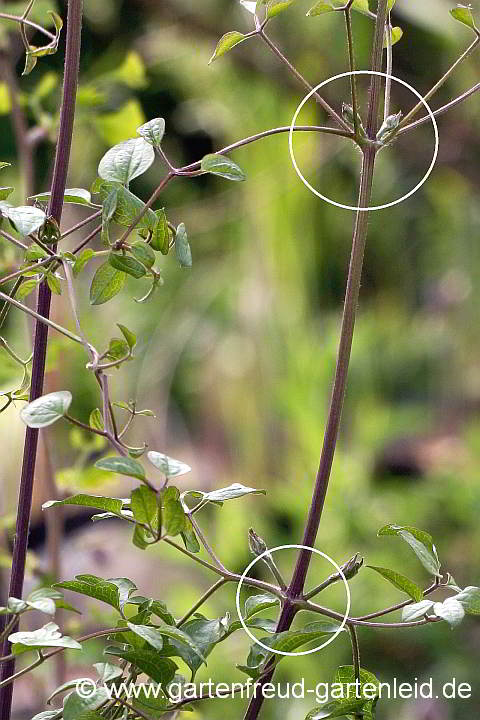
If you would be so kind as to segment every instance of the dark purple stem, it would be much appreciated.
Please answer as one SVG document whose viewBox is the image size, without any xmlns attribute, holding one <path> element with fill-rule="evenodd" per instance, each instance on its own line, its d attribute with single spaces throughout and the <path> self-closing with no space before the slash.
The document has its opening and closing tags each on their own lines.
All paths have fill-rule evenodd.
<svg viewBox="0 0 480 720">
<path fill-rule="evenodd" d="M 59 224 L 61 219 L 71 149 L 80 58 L 83 0 L 69 0 L 68 7 L 63 95 L 59 134 L 57 144 L 49 213 Z M 22 598 L 25 568 L 38 440 L 38 429 L 27 428 L 25 439 L 22 471 L 20 485 L 16 531 L 10 585 L 10 596 Z M 43 323 L 37 322 L 35 329 L 34 347 L 30 401 L 40 397 L 43 391 L 48 333 L 48 327 Z M 0 719 L 10 720 L 13 688 L 13 682 L 0 690 Z M 51 295 L 48 287 L 45 283 L 40 286 L 37 309 L 42 316 L 48 318 L 50 313 Z M 15 660 L 12 660 L 2 665 L 1 679 L 4 680 L 14 673 Z M 2 655 L 8 655 L 10 651 L 8 640 L 5 640 Z"/>
<path fill-rule="evenodd" d="M 314 491 L 303 538 L 303 545 L 313 547 L 317 536 L 326 497 L 339 430 L 345 394 L 361 280 L 364 255 L 368 229 L 368 212 L 359 212 L 356 216 L 353 237 L 340 340 L 334 382 L 319 467 Z M 299 552 L 293 576 L 287 591 L 287 596 L 276 629 L 277 633 L 287 631 L 291 626 L 296 614 L 295 602 L 303 593 L 312 553 L 305 549 Z M 358 202 L 358 206 L 364 208 L 369 206 L 371 198 L 376 152 L 374 145 L 366 144 L 363 149 L 363 159 Z M 371 64 L 372 71 L 382 71 L 383 36 L 387 11 L 387 0 L 379 0 Z M 376 137 L 380 96 L 379 76 L 371 76 L 367 131 L 369 138 Z M 261 710 L 264 700 L 260 687 L 250 703 L 245 715 L 245 720 L 256 720 Z M 260 680 L 260 686 L 270 682 L 274 673 L 274 661 L 271 661 L 271 670 Z"/>
</svg>

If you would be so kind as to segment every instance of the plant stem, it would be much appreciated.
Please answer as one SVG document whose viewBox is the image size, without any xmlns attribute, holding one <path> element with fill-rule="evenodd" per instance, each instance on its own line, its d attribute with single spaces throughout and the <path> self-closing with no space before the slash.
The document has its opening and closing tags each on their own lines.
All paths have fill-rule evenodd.
<svg viewBox="0 0 480 720">
<path fill-rule="evenodd" d="M 37 324 L 45 328 L 50 327 L 56 330 L 70 339 L 78 343 L 83 344 L 82 339 L 65 328 L 59 325 L 53 321 L 48 319 L 48 317 L 39 312 L 35 311 L 24 305 L 10 296 L 0 291 L 0 299 L 12 305 L 35 318 L 37 320 Z M 32 369 L 32 383 L 33 381 L 33 377 L 34 367 Z M 42 284 L 40 290 L 46 286 Z M 35 367 L 35 352 L 34 354 L 34 365 Z"/>
<path fill-rule="evenodd" d="M 36 23 L 24 18 L 13 15 L 8 13 L 4 13 L 0 12 L 0 18 L 5 20 L 15 22 L 21 25 L 28 26 L 42 33 L 52 41 L 55 40 L 55 36 L 47 30 L 41 26 Z"/>
<path fill-rule="evenodd" d="M 349 68 L 351 73 L 350 77 L 351 91 L 352 106 L 355 136 L 358 136 L 359 125 L 358 120 L 358 104 L 356 84 L 356 76 L 353 74 L 356 68 L 354 49 L 351 14 L 351 8 L 350 6 L 345 9 L 345 19 L 347 38 L 347 42 L 349 58 Z"/>
<path fill-rule="evenodd" d="M 101 217 L 103 211 L 99 210 L 73 226 L 69 228 L 69 229 L 62 233 L 62 239 L 77 231 L 92 221 Z"/>
<path fill-rule="evenodd" d="M 72 139 L 79 68 L 83 6 L 83 0 L 69 0 L 68 5 L 66 48 L 62 104 L 53 178 L 48 213 L 60 224 L 62 213 Z M 27 428 L 25 438 L 23 462 L 18 507 L 17 521 L 10 586 L 10 596 L 22 598 L 28 539 L 39 429 Z M 35 329 L 34 348 L 30 397 L 31 401 L 41 396 L 43 392 L 48 334 L 48 329 L 44 323 L 50 312 L 51 294 L 46 282 L 41 284 L 39 291 L 37 310 L 42 322 L 38 317 Z M 0 717 L 4 720 L 10 720 L 13 686 L 10 682 L 7 688 L 2 688 L 0 695 Z M 15 663 L 13 660 L 3 666 L 1 677 L 3 681 L 13 675 Z M 9 654 L 9 644 L 6 640 L 3 654 Z"/>
<path fill-rule="evenodd" d="M 313 547 L 319 527 L 324 505 L 335 451 L 344 400 L 362 272 L 363 262 L 368 229 L 368 212 L 358 211 L 354 225 L 352 248 L 335 376 L 323 445 L 316 482 L 302 543 L 305 547 Z M 309 550 L 304 549 L 299 552 L 293 576 L 287 591 L 287 600 L 284 604 L 276 629 L 277 633 L 290 629 L 298 608 L 292 600 L 296 601 L 303 592 L 312 554 Z M 358 207 L 365 208 L 370 204 L 373 180 L 376 152 L 373 146 L 367 144 L 363 150 L 363 158 L 358 201 Z M 387 9 L 387 0 L 379 0 L 372 55 L 372 71 L 381 70 L 384 32 Z M 380 90 L 379 76 L 373 75 L 371 79 L 367 127 L 368 137 L 375 137 L 377 130 Z M 256 720 L 263 705 L 263 693 L 259 692 L 251 701 L 245 715 L 245 720 Z M 274 672 L 274 664 L 262 680 L 261 684 L 270 682 Z"/>
<path fill-rule="evenodd" d="M 480 90 L 480 83 L 478 83 L 456 98 L 433 112 L 435 117 L 447 112 L 467 99 Z M 404 127 L 396 133 L 397 137 L 422 125 L 431 121 L 430 115 L 428 115 Z"/>
<path fill-rule="evenodd" d="M 475 39 L 462 55 L 457 59 L 447 71 L 422 99 L 426 102 L 439 90 L 460 64 L 472 54 L 480 42 L 480 38 L 478 35 Z M 399 126 L 400 129 L 405 127 L 415 115 L 417 115 L 420 110 L 425 107 L 423 103 L 419 101 L 405 117 L 404 117 Z"/>
<path fill-rule="evenodd" d="M 195 604 L 176 624 L 177 627 L 181 627 L 207 600 L 219 589 L 228 582 L 225 578 L 221 578 L 203 594 L 199 600 Z"/>
<path fill-rule="evenodd" d="M 296 78 L 310 93 L 313 89 L 310 84 L 292 64 L 276 45 L 265 33 L 263 29 L 259 31 L 259 35 L 274 53 Z M 344 130 L 350 134 L 350 128 L 340 115 L 328 104 L 318 92 L 314 92 L 313 96 L 321 106 L 338 124 Z"/>
<path fill-rule="evenodd" d="M 391 78 L 393 66 L 392 34 L 391 14 L 389 11 L 386 31 L 387 43 L 387 64 L 386 71 L 387 77 L 385 81 L 385 89 L 384 112 L 384 121 L 388 118 L 390 114 L 391 92 L 392 81 Z"/>
</svg>

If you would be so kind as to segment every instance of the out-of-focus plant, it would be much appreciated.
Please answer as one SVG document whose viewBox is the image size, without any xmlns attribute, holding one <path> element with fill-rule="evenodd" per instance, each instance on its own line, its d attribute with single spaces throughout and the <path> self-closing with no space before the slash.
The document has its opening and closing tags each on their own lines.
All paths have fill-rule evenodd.
<svg viewBox="0 0 480 720">
<path fill-rule="evenodd" d="M 65 188 L 76 112 L 82 21 L 82 0 L 69 0 L 63 98 L 58 123 L 45 121 L 40 101 L 51 92 L 56 79 L 45 77 L 26 101 L 39 125 L 29 129 L 8 60 L 3 50 L 19 153 L 29 204 L 19 206 L 8 203 L 13 187 L 0 188 L 1 237 L 22 254 L 17 268 L 1 280 L 0 330 L 11 307 L 21 310 L 36 320 L 32 356 L 22 359 L 4 336 L 0 344 L 24 375 L 18 386 L 3 394 L 3 408 L 26 401 L 19 415 L 27 426 L 9 597 L 2 608 L 0 704 L 1 720 L 10 720 L 13 682 L 66 649 L 80 650 L 92 638 L 107 637 L 106 662 L 95 666 L 98 676 L 92 693 L 81 695 L 77 679 L 60 686 L 49 699 L 64 694 L 63 708 L 40 713 L 35 719 L 157 718 L 207 697 L 175 696 L 169 688 L 179 681 L 177 657 L 191 669 L 192 679 L 215 647 L 243 627 L 229 615 L 209 620 L 198 612 L 207 599 L 229 583 L 238 583 L 241 577 L 228 569 L 210 544 L 197 518 L 208 504 L 218 505 L 264 491 L 237 483 L 210 492 L 176 487 L 177 479 L 188 474 L 191 467 L 156 450 L 129 445 L 125 439 L 136 418 L 153 414 L 132 401 L 111 399 L 107 372 L 135 359 L 136 334 L 120 321 L 103 348 L 95 348 L 83 331 L 75 296 L 87 264 L 99 262 L 89 289 L 91 306 L 104 305 L 121 292 L 128 275 L 143 287 L 136 302 L 142 305 L 159 293 L 163 280 L 160 261 L 171 254 L 182 268 L 192 268 L 192 254 L 185 223 L 173 224 L 164 208 L 155 207 L 167 185 L 181 178 L 195 178 L 208 173 L 236 183 L 247 180 L 243 170 L 229 157 L 236 149 L 289 130 L 285 127 L 272 128 L 236 142 L 179 169 L 165 153 L 162 143 L 166 128 L 163 118 L 155 118 L 137 128 L 137 136 L 114 145 L 101 159 L 91 188 Z M 432 580 L 424 589 L 396 569 L 368 565 L 407 597 L 393 606 L 359 617 L 346 616 L 313 602 L 313 598 L 340 581 L 351 582 L 365 565 L 358 553 L 311 591 L 305 589 L 312 553 L 322 515 L 341 420 L 360 286 L 376 158 L 402 135 L 429 121 L 429 116 L 415 119 L 422 109 L 422 101 L 404 113 L 389 110 L 394 46 L 404 32 L 390 22 L 395 0 L 379 0 L 374 13 L 367 0 L 350 0 L 346 2 L 317 2 L 307 13 L 311 17 L 340 12 L 344 17 L 350 74 L 350 96 L 336 109 L 317 92 L 313 96 L 334 123 L 328 126 L 296 126 L 295 131 L 336 135 L 360 149 L 362 165 L 338 357 L 319 469 L 293 576 L 285 581 L 266 542 L 252 529 L 249 534 L 250 551 L 270 569 L 272 583 L 247 577 L 242 582 L 257 593 L 245 601 L 244 625 L 265 635 L 251 647 L 246 663 L 237 665 L 258 687 L 244 717 L 256 720 L 264 700 L 262 689 L 271 679 L 283 653 L 307 647 L 343 630 L 351 637 L 352 665 L 338 667 L 334 681 L 346 690 L 339 699 L 314 708 L 307 716 L 311 720 L 344 716 L 373 718 L 379 697 L 377 677 L 361 666 L 357 628 L 381 629 L 414 628 L 445 621 L 454 629 L 466 616 L 480 614 L 480 587 L 459 587 L 449 573 L 443 570 L 431 535 L 412 526 L 388 524 L 379 530 L 379 536 L 399 537 L 409 545 Z M 217 580 L 181 618 L 160 600 L 139 596 L 135 584 L 127 578 L 102 579 L 91 574 L 37 589 L 22 600 L 28 534 L 39 430 L 62 420 L 102 440 L 114 452 L 95 462 L 99 470 L 128 477 L 136 484 L 128 499 L 80 494 L 46 503 L 45 508 L 62 505 L 96 508 L 95 520 L 119 519 L 132 526 L 134 546 L 142 550 L 159 543 L 168 544 L 214 574 Z M 86 425 L 70 413 L 72 395 L 67 389 L 42 394 L 49 327 L 81 347 L 87 358 L 86 371 L 94 374 L 101 399 Z M 63 22 L 50 4 L 32 1 L 2 4 L 1 19 L 18 25 L 25 50 L 25 74 L 31 74 L 40 58 L 57 52 Z M 115 626 L 75 639 L 63 635 L 53 621 L 34 631 L 18 630 L 20 618 L 33 609 L 53 618 L 58 608 L 75 611 L 63 598 L 63 589 L 105 602 L 119 615 Z M 251 32 L 231 31 L 221 38 L 210 61 L 216 61 L 239 44 L 259 38 L 309 92 L 312 88 L 265 31 L 272 20 L 295 4 L 294 0 L 239 0 L 254 21 Z M 368 105 L 364 113 L 357 90 L 352 10 L 371 18 L 374 32 Z M 50 190 L 34 194 L 33 147 L 45 133 L 56 140 L 55 168 Z M 450 14 L 475 35 L 469 47 L 424 97 L 426 103 L 479 44 L 480 36 L 471 6 L 458 5 Z M 145 173 L 155 161 L 163 164 L 166 174 L 147 202 L 130 192 L 130 182 Z M 50 319 L 51 292 L 65 297 L 75 323 L 75 333 Z M 89 212 L 86 219 L 64 230 L 60 224 L 65 202 L 81 206 Z M 63 250 L 63 240 L 96 220 L 96 224 L 72 252 Z M 292 629 L 294 618 L 301 612 L 311 612 L 328 619 Z M 128 686 L 145 674 L 154 693 L 148 695 L 146 687 L 132 699 Z M 438 116 L 477 92 L 479 84 L 434 112 Z M 16 657 L 33 651 L 37 659 L 15 672 Z M 33 290 L 39 290 L 36 311 L 23 301 Z M 401 609 L 401 620 L 385 623 L 376 620 Z M 139 460 L 143 455 L 158 472 L 151 478 Z M 42 45 L 33 45 L 29 36 L 32 30 L 46 38 Z M 280 612 L 275 622 L 261 614 L 278 606 Z M 430 597 L 439 589 L 451 594 L 439 602 Z M 39 24 L 46 9 L 50 12 L 51 26 Z M 95 251 L 90 245 L 99 235 L 104 249 Z M 386 60 L 385 92 L 380 77 Z M 89 96 L 94 105 L 97 89 Z"/>
</svg>

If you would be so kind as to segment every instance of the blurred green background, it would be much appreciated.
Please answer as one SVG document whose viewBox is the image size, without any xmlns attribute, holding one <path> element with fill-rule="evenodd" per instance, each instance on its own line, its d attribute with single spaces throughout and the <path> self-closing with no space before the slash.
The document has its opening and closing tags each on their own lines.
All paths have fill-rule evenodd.
<svg viewBox="0 0 480 720">
<path fill-rule="evenodd" d="M 137 360 L 111 376 L 112 395 L 118 400 L 133 398 L 156 413 L 156 419 L 140 418 L 129 439 L 188 462 L 194 471 L 179 482 L 181 488 L 211 489 L 238 482 L 268 490 L 268 494 L 206 509 L 199 519 L 228 568 L 241 573 L 250 560 L 246 533 L 252 524 L 271 546 L 300 542 L 320 451 L 337 346 L 353 216 L 314 197 L 297 178 L 289 158 L 287 135 L 278 135 L 235 152 L 234 158 L 249 176 L 242 186 L 211 177 L 176 180 L 162 198 L 171 222 L 187 224 L 194 260 L 192 271 L 180 270 L 171 256 L 162 260 L 164 285 L 147 306 L 131 301 L 141 293 L 133 281 L 108 306 L 89 307 L 87 272 L 77 287 L 83 325 L 93 343 L 103 345 L 117 320 L 138 332 Z M 414 197 L 396 207 L 372 215 L 343 426 L 317 546 L 341 563 L 358 550 L 370 564 L 395 567 L 426 587 L 430 581 L 406 545 L 394 539 L 376 539 L 376 529 L 389 522 L 419 526 L 434 535 L 442 562 L 461 586 L 480 584 L 480 483 L 480 381 L 478 313 L 480 291 L 479 104 L 477 96 L 440 119 L 440 156 L 430 180 Z M 234 0 L 85 0 L 85 26 L 78 113 L 69 186 L 90 187 L 99 160 L 109 146 L 130 137 L 146 118 L 166 118 L 165 150 L 178 166 L 241 138 L 273 126 L 288 125 L 305 92 L 256 38 L 209 67 L 208 62 L 219 37 L 228 30 L 249 31 L 252 17 Z M 453 633 L 445 626 L 360 632 L 363 665 L 383 680 L 433 677 L 438 688 L 454 678 L 474 685 L 471 700 L 397 701 L 378 705 L 379 720 L 464 720 L 473 716 L 480 703 L 477 669 L 480 626 L 472 617 Z M 126 528 L 101 524 L 78 528 L 63 538 L 59 573 L 64 580 L 80 572 L 133 578 L 142 592 L 165 600 L 177 616 L 188 609 L 210 579 L 163 546 L 144 553 L 131 547 Z M 394 18 L 405 34 L 394 50 L 394 73 L 424 94 L 471 41 L 468 30 L 450 20 L 448 1 L 398 2 Z M 342 16 L 304 17 L 310 3 L 300 0 L 270 25 L 270 34 L 313 85 L 347 69 Z M 340 140 L 303 134 L 294 141 L 299 164 L 316 188 L 340 202 L 354 202 L 359 159 Z M 409 135 L 380 159 L 374 201 L 388 202 L 411 190 L 425 172 L 433 154 L 433 132 L 429 125 Z M 99 448 L 65 426 L 46 432 L 59 494 L 77 490 L 125 492 L 126 488 L 84 469 Z M 52 334 L 47 389 L 72 389 L 74 414 L 85 421 L 99 401 L 82 352 Z M 18 82 L 30 123 L 55 124 L 63 53 L 43 60 L 32 75 Z M 3 511 L 7 518 L 15 510 L 24 429 L 13 407 L 0 416 Z M 348 640 L 339 640 L 320 654 L 281 662 L 278 680 L 306 679 L 308 687 L 331 679 L 336 665 L 350 662 Z M 50 497 L 52 475 L 43 449 L 37 475 L 34 522 L 38 542 L 30 560 L 30 586 L 49 568 L 49 545 L 43 541 L 41 503 Z M 366 568 L 351 582 L 354 615 L 376 610 L 402 598 L 382 579 Z M 197 679 L 242 680 L 234 665 L 247 657 L 249 639 L 239 632 L 216 650 Z M 18 684 L 15 696 L 17 718 L 30 718 L 54 683 L 52 668 L 42 668 L 33 679 Z M 3 184 L 18 184 L 16 154 L 6 87 L 0 84 L 0 158 L 13 166 L 3 171 Z M 472 56 L 431 102 L 435 109 L 478 81 L 478 56 Z M 316 701 L 268 701 L 263 712 L 264 720 L 303 718 Z M 373 24 L 356 13 L 354 23 L 358 68 L 368 68 Z M 199 705 L 192 718 L 242 717 L 243 702 L 233 701 Z M 48 189 L 53 145 L 43 141 L 37 151 L 36 191 Z M 65 617 L 68 630 L 97 627 L 109 618 L 98 604 L 90 603 L 77 628 Z M 165 172 L 159 161 L 131 189 L 146 199 Z M 232 586 L 204 606 L 209 618 L 235 609 Z M 27 353 L 27 329 L 21 316 L 10 313 L 7 336 Z M 81 661 L 70 653 L 68 676 L 102 658 L 99 644 Z M 16 251 L 1 240 L 0 261 L 5 274 L 19 262 Z M 348 97 L 346 84 L 332 83 L 325 94 L 338 108 Z M 394 108 L 408 110 L 416 99 L 398 86 L 393 89 Z M 72 326 L 66 299 L 54 298 L 54 318 Z M 14 383 L 14 370 L 2 354 L 0 384 L 5 389 Z M 321 112 L 309 102 L 298 122 L 325 122 Z M 83 218 L 86 211 L 67 209 L 65 227 Z M 314 563 L 312 583 L 328 569 Z M 342 610 L 342 593 L 332 596 L 332 606 Z"/>
</svg>

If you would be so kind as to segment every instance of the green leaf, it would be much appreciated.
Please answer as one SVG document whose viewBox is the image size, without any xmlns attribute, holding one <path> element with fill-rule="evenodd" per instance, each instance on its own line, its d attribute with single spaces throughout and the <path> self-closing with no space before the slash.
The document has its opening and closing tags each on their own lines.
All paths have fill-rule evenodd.
<svg viewBox="0 0 480 720">
<path fill-rule="evenodd" d="M 167 477 L 177 477 L 185 474 L 191 471 L 191 467 L 184 463 L 167 456 L 167 455 L 153 451 L 149 451 L 147 455 L 149 461 Z"/>
<path fill-rule="evenodd" d="M 196 553 L 200 552 L 201 548 L 198 540 L 195 533 L 193 526 L 189 517 L 185 515 L 185 526 L 183 531 L 181 532 L 181 536 L 185 546 L 185 548 L 191 552 Z"/>
<path fill-rule="evenodd" d="M 418 585 L 405 576 L 387 568 L 367 565 L 366 566 L 380 574 L 398 589 L 404 592 L 414 600 L 420 602 L 423 598 L 423 591 Z"/>
<path fill-rule="evenodd" d="M 125 227 L 129 227 L 132 222 L 145 208 L 145 203 L 133 194 L 120 183 L 108 182 L 99 178 L 92 184 L 92 193 L 99 194 L 103 202 L 113 190 L 117 195 L 117 207 L 112 219 L 116 223 Z M 153 232 L 157 224 L 158 220 L 157 215 L 149 208 L 138 223 L 137 229 Z"/>
<path fill-rule="evenodd" d="M 76 576 L 75 580 L 57 583 L 52 587 L 65 589 L 83 595 L 96 599 L 109 605 L 120 612 L 132 591 L 136 589 L 135 585 L 126 578 L 121 578 L 105 580 L 93 575 L 86 574 Z"/>
<path fill-rule="evenodd" d="M 461 623 L 465 616 L 465 610 L 462 604 L 457 599 L 452 597 L 447 599 L 443 602 L 436 602 L 433 607 L 433 611 L 437 617 L 440 617 L 448 623 L 453 628 L 457 627 Z"/>
<path fill-rule="evenodd" d="M 288 9 L 292 5 L 295 0 L 271 0 L 267 3 L 266 12 L 266 18 L 270 19 L 274 17 Z"/>
<path fill-rule="evenodd" d="M 11 195 L 15 188 L 11 187 L 0 187 L 0 201 L 4 201 L 5 200 Z"/>
<path fill-rule="evenodd" d="M 45 502 L 42 506 L 43 511 L 52 507 L 69 505 L 85 507 L 91 507 L 115 514 L 121 516 L 123 501 L 118 498 L 114 498 L 81 494 L 77 494 L 62 500 L 54 500 Z"/>
<path fill-rule="evenodd" d="M 79 254 L 73 266 L 73 273 L 76 278 L 80 274 L 87 264 L 95 255 L 94 251 L 90 248 L 86 248 Z"/>
<path fill-rule="evenodd" d="M 201 169 L 205 172 L 219 176 L 232 181 L 246 181 L 246 176 L 239 166 L 228 157 L 220 154 L 209 154 L 204 156 L 201 162 Z"/>
<path fill-rule="evenodd" d="M 207 500 L 211 502 L 220 503 L 230 500 L 239 498 L 247 495 L 258 494 L 266 495 L 266 491 L 262 489 L 258 489 L 245 486 L 239 483 L 235 483 L 230 486 L 203 494 L 203 500 Z"/>
<path fill-rule="evenodd" d="M 95 463 L 95 467 L 102 470 L 136 478 L 142 481 L 146 480 L 145 471 L 141 464 L 130 458 L 118 456 L 119 457 L 109 457 L 100 459 Z"/>
<path fill-rule="evenodd" d="M 328 12 L 332 12 L 344 6 L 343 0 L 333 0 L 329 3 L 325 2 L 318 2 L 307 12 L 307 16 L 311 17 L 320 15 Z M 375 14 L 370 11 L 368 0 L 353 0 L 352 8 L 371 18 L 375 19 Z"/>
<path fill-rule="evenodd" d="M 99 305 L 107 302 L 121 291 L 125 283 L 126 276 L 124 272 L 117 270 L 107 261 L 98 268 L 93 278 L 90 290 L 90 305 Z"/>
<path fill-rule="evenodd" d="M 66 699 L 63 709 L 63 720 L 93 720 L 91 713 L 93 713 L 109 700 L 109 695 L 106 688 L 99 686 L 90 697 L 83 697 L 76 692 L 72 692 Z"/>
<path fill-rule="evenodd" d="M 124 325 L 117 323 L 117 325 L 122 333 L 131 351 L 134 349 L 137 343 L 137 339 L 135 334 L 131 331 Z"/>
<path fill-rule="evenodd" d="M 127 623 L 127 625 L 133 633 L 134 633 L 156 650 L 161 651 L 163 648 L 163 635 L 155 628 L 150 626 L 138 625 L 131 623 Z"/>
<path fill-rule="evenodd" d="M 64 195 L 64 203 L 92 206 L 91 194 L 88 190 L 81 188 L 73 188 L 69 189 L 66 189 Z M 29 197 L 30 200 L 36 200 L 42 202 L 48 203 L 51 196 L 51 192 L 45 192 Z"/>
<path fill-rule="evenodd" d="M 334 683 L 343 686 L 341 699 L 339 701 L 340 704 L 345 704 L 359 699 L 358 694 L 363 701 L 363 716 L 364 720 L 373 720 L 374 716 L 375 708 L 379 695 L 379 682 L 374 674 L 362 668 L 360 670 L 360 688 L 357 687 L 355 670 L 353 666 L 339 666 L 335 672 Z M 372 699 L 372 689 L 377 691 Z"/>
<path fill-rule="evenodd" d="M 93 668 L 94 666 L 98 674 L 99 679 L 102 683 L 107 684 L 123 676 L 123 670 L 119 667 L 110 663 L 94 663 Z"/>
<path fill-rule="evenodd" d="M 16 294 L 16 299 L 20 301 L 27 297 L 29 294 L 35 290 L 38 284 L 38 280 L 31 280 L 23 281 L 20 287 Z"/>
<path fill-rule="evenodd" d="M 46 216 L 42 209 L 31 206 L 22 206 L 14 208 L 3 202 L 0 202 L 0 210 L 9 220 L 20 235 L 24 237 L 39 230 L 45 222 Z"/>
<path fill-rule="evenodd" d="M 391 29 L 391 43 L 392 47 L 402 39 L 403 35 L 403 28 L 396 26 Z M 384 45 L 384 49 L 388 47 L 388 41 L 386 32 L 385 31 Z"/>
<path fill-rule="evenodd" d="M 118 182 L 124 185 L 128 185 L 131 180 L 141 175 L 151 166 L 155 158 L 154 148 L 142 138 L 136 138 L 128 140 L 113 147 L 104 155 L 99 164 L 98 173 L 101 178 L 108 181 Z"/>
<path fill-rule="evenodd" d="M 378 536 L 398 536 L 408 543 L 426 570 L 435 576 L 440 576 L 440 569 L 441 565 L 437 553 L 432 537 L 427 533 L 411 526 L 405 526 L 387 525 L 378 530 Z"/>
<path fill-rule="evenodd" d="M 164 491 L 162 503 L 162 525 L 166 534 L 173 537 L 183 532 L 186 526 L 185 522 L 186 516 L 182 504 L 178 498 L 178 489 L 171 487 Z"/>
<path fill-rule="evenodd" d="M 25 253 L 25 262 L 33 262 L 37 260 L 41 260 L 47 258 L 48 254 L 45 250 L 35 243 L 32 243 L 28 248 Z"/>
<path fill-rule="evenodd" d="M 57 295 L 61 295 L 61 285 L 60 281 L 58 277 L 52 273 L 48 273 L 46 277 L 48 286 L 51 292 Z"/>
<path fill-rule="evenodd" d="M 245 619 L 248 619 L 265 610 L 280 604 L 279 598 L 267 593 L 266 593 L 248 597 L 245 603 Z"/>
<path fill-rule="evenodd" d="M 27 426 L 31 428 L 44 428 L 54 423 L 63 417 L 67 412 L 72 401 L 72 394 L 68 391 L 57 391 L 38 398 L 30 403 L 20 411 L 20 417 Z"/>
<path fill-rule="evenodd" d="M 118 361 L 119 363 L 126 360 L 130 358 L 130 349 L 127 343 L 122 339 L 116 338 L 112 338 L 110 341 L 108 350 L 105 357 L 109 360 L 114 362 Z"/>
<path fill-rule="evenodd" d="M 47 647 L 59 647 L 82 650 L 82 646 L 75 640 L 67 636 L 62 636 L 57 625 L 53 623 L 49 623 L 39 629 L 31 632 L 22 631 L 11 634 L 8 639 L 12 644 L 12 651 L 14 655 L 18 655 L 33 649 L 39 649 Z"/>
<path fill-rule="evenodd" d="M 140 241 L 136 241 L 130 246 L 130 251 L 138 261 L 148 268 L 152 268 L 156 260 L 154 252 L 151 247 L 147 243 Z"/>
<path fill-rule="evenodd" d="M 99 430 L 100 431 L 104 431 L 104 422 L 102 414 L 99 408 L 95 408 L 91 413 L 89 417 L 89 426 L 93 429 Z"/>
<path fill-rule="evenodd" d="M 56 688 L 49 696 L 46 700 L 47 705 L 51 704 L 51 701 L 68 690 L 76 688 L 79 678 L 71 680 L 65 682 Z"/>
<path fill-rule="evenodd" d="M 118 199 L 118 192 L 117 188 L 113 188 L 107 195 L 103 202 L 102 209 L 102 225 L 101 236 L 104 246 L 109 247 L 109 224 L 116 212 Z"/>
<path fill-rule="evenodd" d="M 184 651 L 191 651 L 200 662 L 206 665 L 206 660 L 201 649 L 195 641 L 186 630 L 177 628 L 163 623 L 161 626 L 155 629 L 163 636 L 173 641 L 173 649 L 168 650 L 164 648 L 164 652 L 169 652 L 169 654 L 174 656 L 178 655 L 180 650 L 180 656 L 184 659 L 189 658 L 189 653 Z"/>
<path fill-rule="evenodd" d="M 135 520 L 140 523 L 147 525 L 153 532 L 158 531 L 159 525 L 159 507 L 156 493 L 148 487 L 144 485 L 132 491 L 131 498 L 131 507 Z"/>
<path fill-rule="evenodd" d="M 192 255 L 184 222 L 180 224 L 177 228 L 175 239 L 175 250 L 177 259 L 181 267 L 190 268 L 192 267 Z"/>
<path fill-rule="evenodd" d="M 60 35 L 63 24 L 62 18 L 55 12 L 49 10 L 49 14 L 52 18 L 55 29 L 55 37 L 50 43 L 44 46 L 38 47 L 31 45 L 30 44 L 26 52 L 25 67 L 22 75 L 29 75 L 37 64 L 37 58 L 55 54 L 57 52 Z"/>
<path fill-rule="evenodd" d="M 159 251 L 164 255 L 168 255 L 170 240 L 170 233 L 166 214 L 164 209 L 155 211 L 158 221 L 152 236 L 151 246 L 155 251 Z"/>
<path fill-rule="evenodd" d="M 136 279 L 138 279 L 145 276 L 147 271 L 145 267 L 133 257 L 121 253 L 111 252 L 108 259 L 110 265 L 117 270 L 132 276 Z"/>
<path fill-rule="evenodd" d="M 410 622 L 418 620 L 424 618 L 426 614 L 431 610 L 434 605 L 433 601 L 426 599 L 415 604 L 409 605 L 404 608 L 402 612 L 402 622 Z"/>
<path fill-rule="evenodd" d="M 361 698 L 359 699 L 354 699 L 343 702 L 337 700 L 325 703 L 324 705 L 312 709 L 307 715 L 305 720 L 327 720 L 331 718 L 345 717 L 347 715 L 364 714 L 360 712 L 365 704 L 365 700 Z"/>
<path fill-rule="evenodd" d="M 223 640 L 229 634 L 228 621 L 228 615 L 227 617 L 210 620 L 200 617 L 189 620 L 181 627 L 185 634 L 190 637 L 200 651 L 203 658 L 207 658 L 217 644 Z M 180 656 L 188 666 L 192 672 L 192 682 L 195 677 L 196 673 L 202 664 L 202 660 L 197 653 L 184 644 L 176 641 L 171 641 Z M 173 651 L 167 649 L 167 652 L 175 652 Z"/>
<path fill-rule="evenodd" d="M 154 118 L 137 129 L 137 133 L 142 137 L 150 144 L 155 147 L 159 147 L 160 146 L 165 133 L 165 120 L 162 118 Z"/>
<path fill-rule="evenodd" d="M 451 16 L 457 21 L 465 25 L 475 31 L 476 27 L 471 5 L 465 6 L 467 5 L 457 4 L 457 7 L 451 10 L 450 11 Z"/>
<path fill-rule="evenodd" d="M 210 64 L 228 52 L 234 47 L 242 42 L 247 39 L 247 36 L 237 31 L 232 31 L 223 35 L 219 41 L 213 54 L 210 59 L 208 64 Z"/>
<path fill-rule="evenodd" d="M 480 616 L 480 588 L 472 586 L 468 586 L 453 598 L 462 605 L 466 613 L 472 615 Z"/>
<path fill-rule="evenodd" d="M 148 648 L 142 649 L 128 649 L 112 646 L 108 646 L 104 651 L 106 655 L 112 655 L 123 659 L 132 664 L 149 677 L 160 684 L 164 687 L 173 680 L 176 671 L 178 667 L 172 660 L 159 656 L 158 652 L 152 650 Z"/>
</svg>

